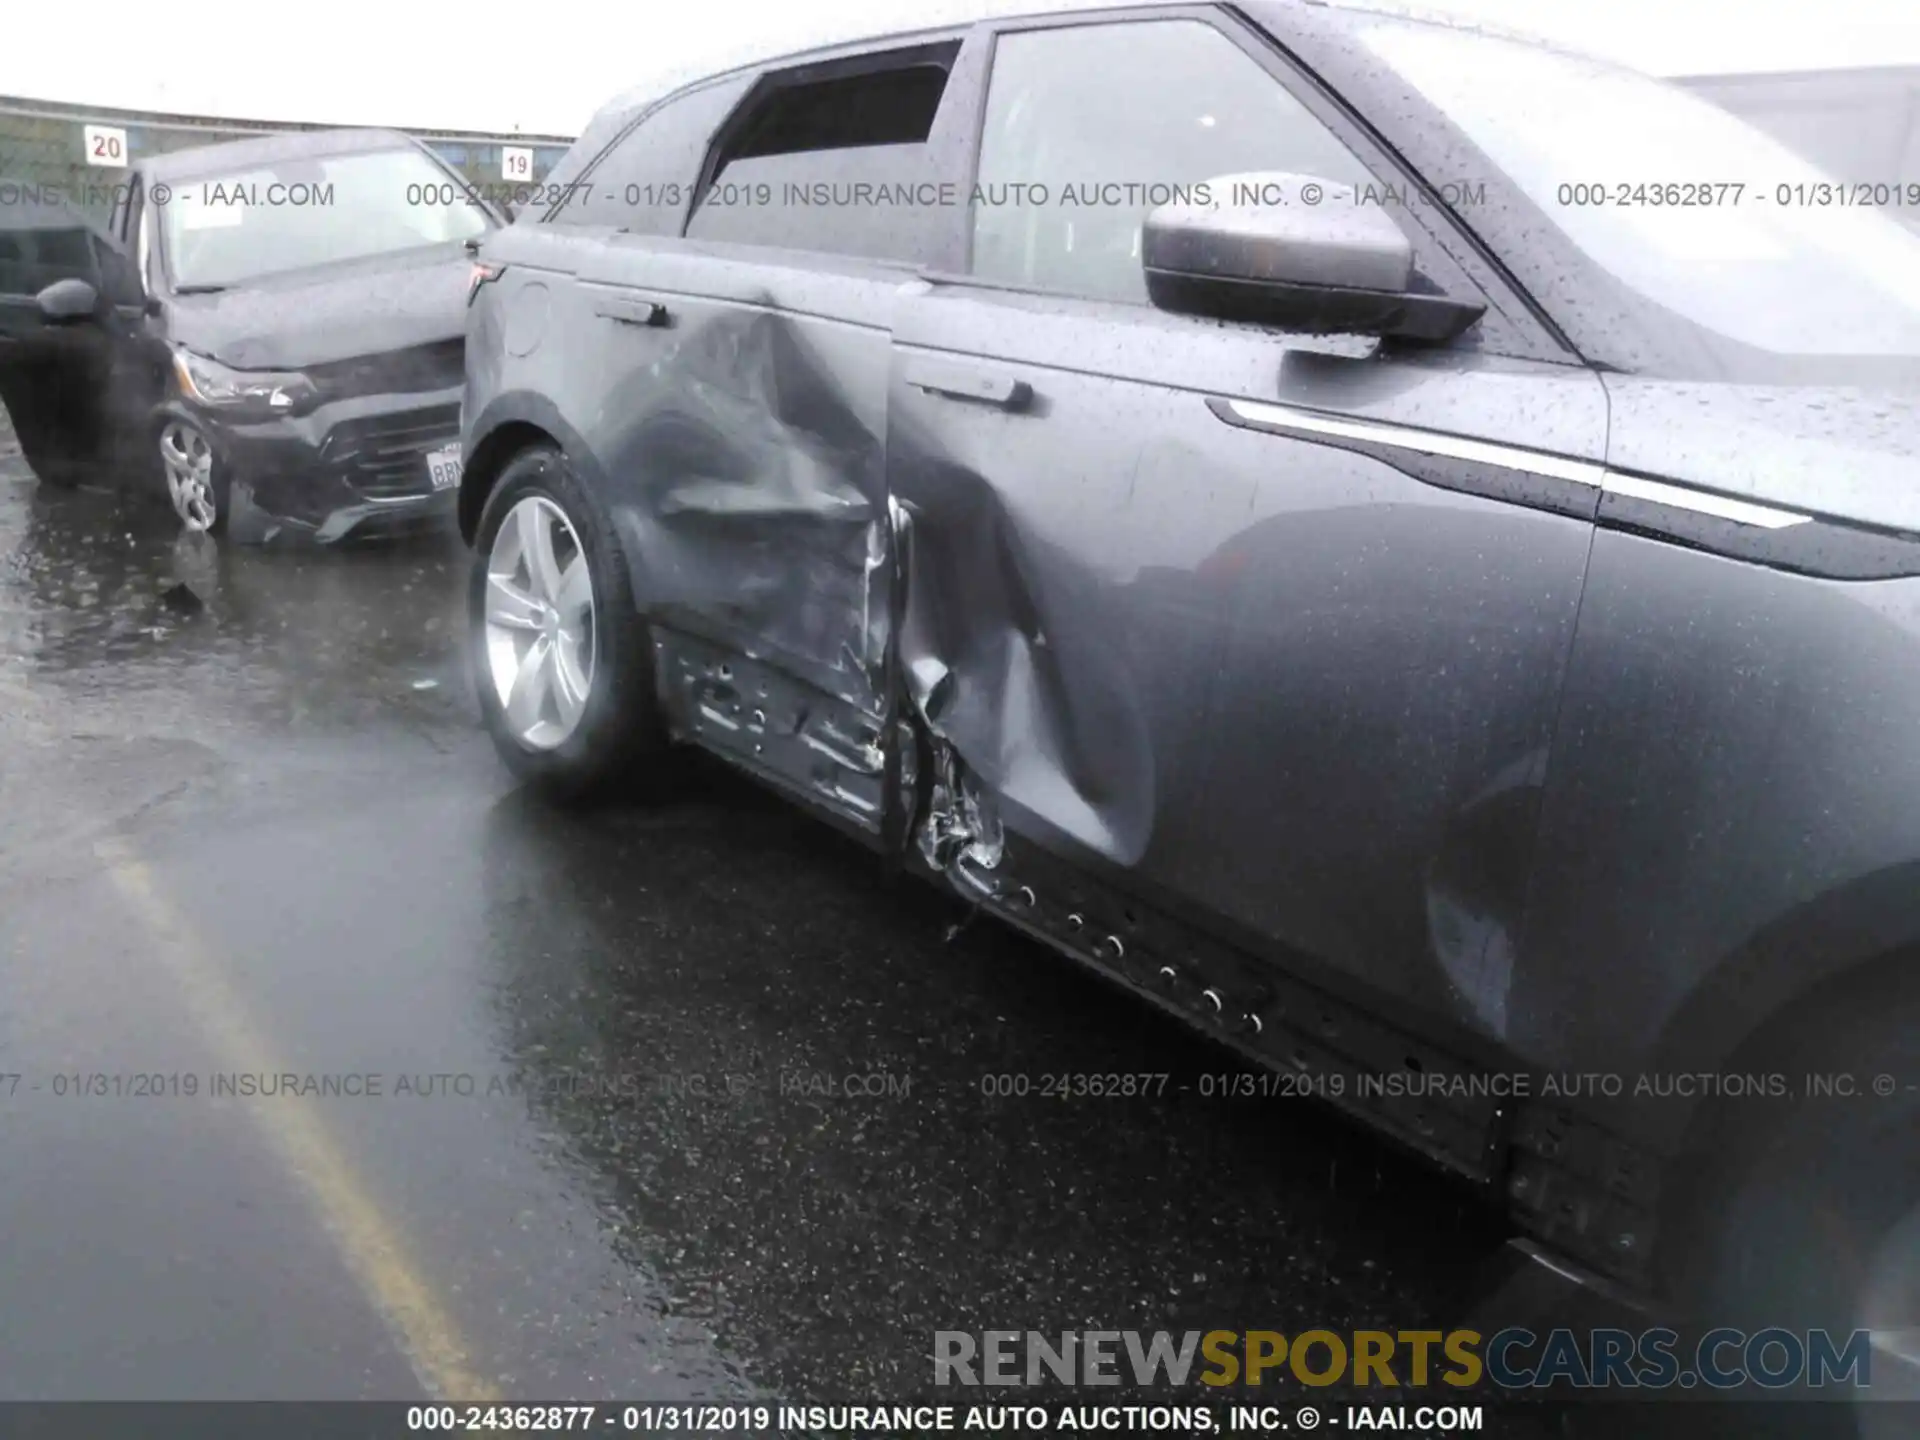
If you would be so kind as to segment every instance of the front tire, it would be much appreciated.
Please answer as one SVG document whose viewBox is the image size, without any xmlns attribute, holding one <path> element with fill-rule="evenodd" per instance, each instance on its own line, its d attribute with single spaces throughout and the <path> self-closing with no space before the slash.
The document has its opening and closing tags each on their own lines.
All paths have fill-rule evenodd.
<svg viewBox="0 0 1920 1440">
<path fill-rule="evenodd" d="M 482 716 L 496 748 L 510 769 L 560 801 L 578 803 L 602 796 L 646 774 L 668 746 L 656 690 L 651 637 L 634 604 L 628 565 L 615 531 L 558 449 L 537 445 L 509 460 L 487 501 L 478 527 L 469 579 L 469 647 Z"/>
<path fill-rule="evenodd" d="M 220 461 L 206 435 L 189 421 L 170 417 L 161 423 L 156 442 L 170 505 L 183 527 L 190 532 L 218 535 L 225 531 L 231 500 L 231 485 L 226 466 Z"/>
<path fill-rule="evenodd" d="M 1703 1322 L 1755 1331 L 1772 1326 L 1825 1331 L 1839 1344 L 1857 1330 L 1871 1334 L 1872 1397 L 1920 1399 L 1920 998 L 1881 995 L 1807 1013 L 1795 1023 L 1796 1038 L 1758 1068 L 1785 1076 L 1789 1094 L 1780 1101 L 1729 1102 L 1679 1268 L 1682 1290 Z M 1857 1435 L 1901 1434 L 1899 1406 L 1882 1413 L 1871 1403 L 1859 1406 Z M 1852 1094 L 1806 1094 L 1809 1079 L 1847 1077 Z"/>
</svg>

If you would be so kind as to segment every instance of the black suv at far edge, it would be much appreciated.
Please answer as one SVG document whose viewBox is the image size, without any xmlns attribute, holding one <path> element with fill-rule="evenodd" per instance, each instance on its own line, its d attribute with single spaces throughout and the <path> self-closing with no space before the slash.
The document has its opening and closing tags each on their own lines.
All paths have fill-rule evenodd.
<svg viewBox="0 0 1920 1440">
<path fill-rule="evenodd" d="M 166 497 L 187 529 L 231 532 L 237 540 L 300 536 L 323 541 L 448 521 L 459 477 L 458 410 L 462 381 L 468 246 L 504 221 L 426 146 L 396 131 L 289 132 L 136 159 L 103 232 L 45 187 L 10 184 L 0 196 L 0 389 L 30 468 L 46 483 L 65 486 L 87 478 L 140 485 Z"/>
<path fill-rule="evenodd" d="M 461 523 L 474 548 L 471 639 L 483 713 L 508 764 L 560 793 L 579 795 L 692 742 L 1468 1178 L 1566 1265 L 1742 1322 L 1871 1330 L 1881 1377 L 1904 1362 L 1920 1272 L 1920 484 L 1920 238 L 1878 214 L 1817 204 L 1822 175 L 1760 133 L 1678 89 L 1574 56 L 1442 25 L 1303 3 L 1058 12 L 878 39 L 727 73 L 601 117 L 548 182 L 552 204 L 484 242 L 469 320 Z"/>
</svg>

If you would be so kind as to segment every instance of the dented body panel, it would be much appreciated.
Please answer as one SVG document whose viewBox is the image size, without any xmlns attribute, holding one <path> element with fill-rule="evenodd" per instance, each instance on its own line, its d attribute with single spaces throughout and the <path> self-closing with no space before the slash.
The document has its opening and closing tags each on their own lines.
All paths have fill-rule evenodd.
<svg viewBox="0 0 1920 1440">
<path fill-rule="evenodd" d="M 902 277 L 896 272 L 702 253 L 693 246 L 625 237 L 600 248 L 578 277 L 612 381 L 587 437 L 609 479 L 608 500 L 632 559 L 636 598 L 668 621 L 773 659 L 837 699 L 877 716 L 882 711 L 887 633 L 884 448 L 890 311 Z M 621 316 L 634 305 L 654 305 L 665 313 L 640 325 Z"/>
<path fill-rule="evenodd" d="M 898 322 L 889 421 L 889 483 L 914 518 L 902 670 L 927 724 L 1006 807 L 1008 827 L 1032 842 L 1125 873 L 1128 879 L 1343 980 L 1500 1039 L 1561 677 L 1569 654 L 1591 531 L 1590 521 L 1432 485 L 1378 457 L 1221 420 L 1209 398 L 1290 402 L 1392 422 L 1528 413 L 1543 419 L 1493 433 L 1596 460 L 1604 446 L 1605 396 L 1591 373 L 1493 359 L 1474 369 L 1301 351 L 1284 341 L 1145 310 L 1131 316 L 952 284 L 908 296 Z M 937 385 L 952 368 L 1026 388 L 1017 410 L 961 398 Z"/>
<path fill-rule="evenodd" d="M 498 333 L 525 391 L 573 397 L 566 424 L 580 460 L 594 475 L 629 560 L 635 599 L 672 639 L 669 709 L 680 725 L 757 770 L 800 787 L 865 828 L 877 830 L 884 815 L 878 735 L 890 712 L 892 553 L 885 480 L 885 437 L 891 313 L 906 276 L 886 266 L 797 256 L 784 264 L 744 258 L 734 248 L 650 237 L 608 236 L 562 277 L 532 265 L 510 267 L 480 310 L 478 345 Z M 512 396 L 496 397 L 483 420 L 492 427 L 517 411 Z M 543 346 L 549 333 L 566 337 L 565 345 Z"/>
<path fill-rule="evenodd" d="M 921 264 L 695 240 L 659 205 L 622 227 L 522 220 L 483 249 L 497 274 L 470 307 L 461 522 L 470 539 L 498 470 L 522 446 L 560 447 L 622 540 L 670 728 L 814 807 L 882 851 L 1173 1012 L 1500 1196 L 1525 1229 L 1615 1277 L 1646 1279 L 1664 1203 L 1664 1171 L 1714 1118 L 1697 1091 L 1644 1100 L 1540 1088 L 1543 1077 L 1712 1070 L 1823 984 L 1920 948 L 1920 846 L 1910 738 L 1917 660 L 1909 397 L 1603 374 L 1567 336 L 1613 320 L 1521 291 L 1511 275 L 1580 271 L 1492 175 L 1484 227 L 1528 255 L 1496 254 L 1435 202 L 1400 214 L 1425 284 L 1485 306 L 1485 319 L 1450 346 L 1297 335 L 970 277 L 966 203 L 935 219 Z M 1462 173 L 1476 153 L 1357 49 L 1343 27 L 1389 22 L 1272 5 L 1254 12 L 1317 76 L 1290 86 L 1387 185 Z M 964 32 L 925 142 L 928 184 L 972 180 L 993 44 L 1007 21 Z M 742 101 L 856 64 L 874 42 L 735 77 Z M 647 171 L 647 196 L 710 185 L 732 118 L 678 171 Z M 1239 13 L 1194 6 L 1279 77 L 1292 72 Z M 1378 136 L 1338 117 L 1327 87 L 1373 119 Z M 1806 462 L 1846 471 L 1822 488 Z M 748 158 L 779 159 L 787 132 Z"/>
</svg>

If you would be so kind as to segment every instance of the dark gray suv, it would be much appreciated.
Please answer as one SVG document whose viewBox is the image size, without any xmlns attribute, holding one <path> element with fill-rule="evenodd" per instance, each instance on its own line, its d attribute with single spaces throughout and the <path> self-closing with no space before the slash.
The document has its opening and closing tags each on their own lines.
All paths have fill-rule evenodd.
<svg viewBox="0 0 1920 1440">
<path fill-rule="evenodd" d="M 1920 1145 L 1920 237 L 1732 116 L 1680 90 L 1574 56 L 1481 33 L 1311 3 L 1076 11 L 895 36 L 750 67 L 603 113 L 519 221 L 481 246 L 470 295 L 460 517 L 474 549 L 471 645 L 487 724 L 514 769 L 577 798 L 687 742 L 716 753 L 980 905 L 1275 1067 L 1274 1090 L 1336 1103 L 1484 1188 L 1561 1267 L 1697 1301 L 1719 1318 L 1871 1329 L 1889 1357 L 1911 1354 Z"/>
</svg>

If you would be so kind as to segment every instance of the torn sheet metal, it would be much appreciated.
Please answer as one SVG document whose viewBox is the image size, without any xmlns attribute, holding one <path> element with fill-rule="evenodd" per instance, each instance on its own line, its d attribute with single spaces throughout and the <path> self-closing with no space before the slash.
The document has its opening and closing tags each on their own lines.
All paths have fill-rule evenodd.
<svg viewBox="0 0 1920 1440">
<path fill-rule="evenodd" d="M 991 872 L 1001 864 L 1005 848 L 1004 830 L 996 807 L 955 756 L 952 746 L 942 743 L 935 746 L 935 768 L 925 816 L 917 841 L 921 856 L 931 869 L 943 872 L 965 869 Z"/>
<path fill-rule="evenodd" d="M 959 834 L 971 837 L 981 815 L 956 776 L 963 774 L 1121 865 L 1137 862 L 1150 837 L 1156 785 L 1145 721 L 1108 645 L 1075 642 L 1071 617 L 1097 602 L 1098 581 L 1077 557 L 1027 532 L 988 480 L 924 451 L 914 455 L 896 431 L 893 468 L 900 503 L 913 520 L 903 542 L 906 598 L 899 640 L 900 671 L 912 705 L 937 742 L 938 754 L 956 753 L 963 765 L 945 778 L 951 813 L 932 821 L 936 833 L 922 842 L 945 854 Z M 1055 644 L 1050 620 L 1068 626 L 1069 643 Z"/>
</svg>

